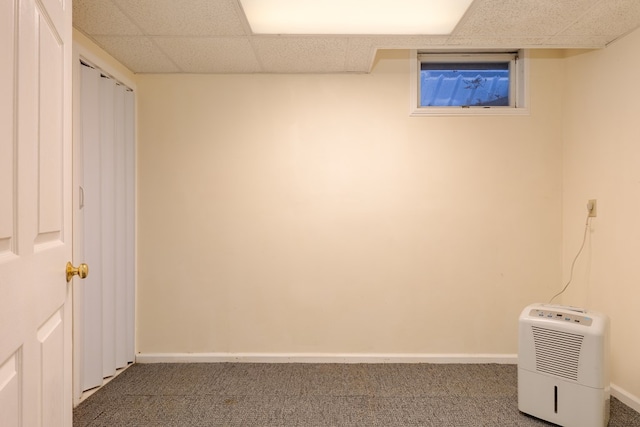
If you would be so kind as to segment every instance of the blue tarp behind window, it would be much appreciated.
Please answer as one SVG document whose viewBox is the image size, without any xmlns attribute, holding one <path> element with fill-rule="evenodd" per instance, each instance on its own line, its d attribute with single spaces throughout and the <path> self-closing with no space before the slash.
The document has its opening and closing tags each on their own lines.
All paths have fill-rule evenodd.
<svg viewBox="0 0 640 427">
<path fill-rule="evenodd" d="M 440 63 L 422 62 L 421 67 L 421 83 L 420 106 L 444 107 L 449 106 L 509 106 L 509 62 L 465 63 Z"/>
</svg>

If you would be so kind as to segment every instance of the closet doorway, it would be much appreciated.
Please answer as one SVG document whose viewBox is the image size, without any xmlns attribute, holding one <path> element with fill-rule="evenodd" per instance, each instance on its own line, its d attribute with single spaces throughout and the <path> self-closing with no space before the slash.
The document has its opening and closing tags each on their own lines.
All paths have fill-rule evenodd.
<svg viewBox="0 0 640 427">
<path fill-rule="evenodd" d="M 74 252 L 89 265 L 89 275 L 83 283 L 74 289 L 74 375 L 74 397 L 77 404 L 82 393 L 100 386 L 120 369 L 134 362 L 135 352 L 135 111 L 135 95 L 132 89 L 88 61 L 80 60 L 76 75 L 76 95 L 74 150 L 74 187 L 76 192 L 74 211 Z"/>
</svg>

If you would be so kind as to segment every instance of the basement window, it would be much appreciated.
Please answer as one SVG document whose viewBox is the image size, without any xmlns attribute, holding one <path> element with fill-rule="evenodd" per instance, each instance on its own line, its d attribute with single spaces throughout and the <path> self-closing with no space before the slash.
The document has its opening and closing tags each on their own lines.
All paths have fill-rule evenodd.
<svg viewBox="0 0 640 427">
<path fill-rule="evenodd" d="M 411 79 L 412 83 L 411 97 L 412 95 L 411 116 L 427 115 L 528 114 L 525 92 L 525 56 L 523 51 L 491 53 L 482 52 L 426 53 L 417 52 L 413 55 Z"/>
</svg>

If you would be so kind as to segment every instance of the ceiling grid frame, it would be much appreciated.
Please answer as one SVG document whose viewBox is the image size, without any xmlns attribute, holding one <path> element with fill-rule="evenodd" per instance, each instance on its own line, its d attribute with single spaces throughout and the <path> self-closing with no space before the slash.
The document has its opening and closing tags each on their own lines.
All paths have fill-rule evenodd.
<svg viewBox="0 0 640 427">
<path fill-rule="evenodd" d="M 73 5 L 74 27 L 88 37 L 135 73 L 199 73 L 222 74 L 290 73 L 370 73 L 377 49 L 413 49 L 456 50 L 522 48 L 600 49 L 640 26 L 640 1 L 631 0 L 474 0 L 450 35 L 345 35 L 337 34 L 261 35 L 253 33 L 239 0 L 91 0 L 75 0 Z"/>
</svg>

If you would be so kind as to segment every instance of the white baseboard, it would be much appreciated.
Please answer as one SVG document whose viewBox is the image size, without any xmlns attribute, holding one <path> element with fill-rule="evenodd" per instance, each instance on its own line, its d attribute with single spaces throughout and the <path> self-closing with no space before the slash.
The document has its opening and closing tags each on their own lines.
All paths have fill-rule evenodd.
<svg viewBox="0 0 640 427">
<path fill-rule="evenodd" d="M 637 412 L 640 412 L 640 397 L 635 396 L 623 389 L 614 384 L 611 384 L 611 395 L 619 400 L 623 403 L 631 408 Z"/>
<path fill-rule="evenodd" d="M 517 364 L 517 354 L 511 354 L 395 354 L 327 353 L 139 353 L 136 357 L 136 363 L 220 363 L 225 362 L 248 363 L 390 363 L 429 363 L 452 364 Z"/>
</svg>

